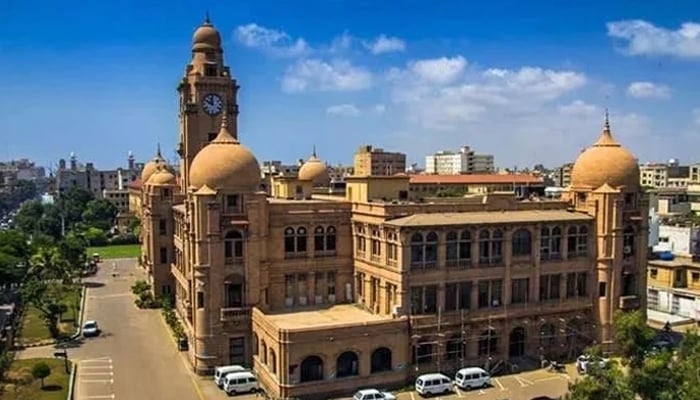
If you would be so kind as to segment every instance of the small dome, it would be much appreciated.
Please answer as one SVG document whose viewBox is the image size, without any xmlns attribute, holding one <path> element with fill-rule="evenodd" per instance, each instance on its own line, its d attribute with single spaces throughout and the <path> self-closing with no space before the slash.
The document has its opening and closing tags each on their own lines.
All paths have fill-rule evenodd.
<svg viewBox="0 0 700 400">
<path fill-rule="evenodd" d="M 141 182 L 146 183 L 152 175 L 162 167 L 169 169 L 166 163 L 161 154 L 160 150 L 160 146 L 158 146 L 157 153 L 155 157 L 144 165 L 141 174 Z"/>
<path fill-rule="evenodd" d="M 147 182 L 148 185 L 176 185 L 176 178 L 168 169 L 162 166 L 152 175 Z"/>
<path fill-rule="evenodd" d="M 330 177 L 327 166 L 316 156 L 315 149 L 312 155 L 300 168 L 298 174 L 298 179 L 301 181 L 312 181 L 314 186 L 328 186 L 330 179 Z"/>
<path fill-rule="evenodd" d="M 606 184 L 618 189 L 623 186 L 626 191 L 635 191 L 639 189 L 640 172 L 637 160 L 631 152 L 619 144 L 612 136 L 608 120 L 606 115 L 606 122 L 602 133 L 597 142 L 580 154 L 573 167 L 571 175 L 571 187 L 576 188 L 585 188 L 596 189 Z"/>
<path fill-rule="evenodd" d="M 218 31 L 210 22 L 208 16 L 204 23 L 197 28 L 193 36 L 193 50 L 216 50 L 221 48 L 221 37 Z"/>
<path fill-rule="evenodd" d="M 261 174 L 259 164 L 253 153 L 232 136 L 228 130 L 227 117 L 224 113 L 221 130 L 216 138 L 197 153 L 191 164 L 189 173 L 190 185 L 198 189 L 204 185 L 216 190 L 222 190 L 238 192 L 256 191 L 261 183 Z"/>
</svg>

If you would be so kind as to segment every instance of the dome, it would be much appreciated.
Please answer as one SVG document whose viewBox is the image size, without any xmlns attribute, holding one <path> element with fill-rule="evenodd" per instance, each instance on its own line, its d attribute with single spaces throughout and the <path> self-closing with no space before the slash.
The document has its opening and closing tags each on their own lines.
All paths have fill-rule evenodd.
<svg viewBox="0 0 700 400">
<path fill-rule="evenodd" d="M 315 186 L 328 186 L 330 179 L 330 177 L 327 166 L 321 160 L 317 158 L 315 148 L 312 155 L 300 168 L 298 174 L 298 179 L 301 181 L 312 181 Z"/>
<path fill-rule="evenodd" d="M 573 167 L 571 175 L 571 187 L 576 188 L 583 188 L 596 189 L 606 184 L 618 189 L 622 187 L 627 190 L 639 190 L 640 173 L 637 160 L 631 152 L 619 144 L 612 136 L 607 116 L 606 117 L 605 126 L 599 139 L 590 147 L 580 154 Z"/>
<path fill-rule="evenodd" d="M 207 15 L 205 22 L 197 28 L 193 36 L 193 50 L 213 50 L 220 49 L 221 45 L 221 37 L 218 31 L 210 22 Z"/>
<path fill-rule="evenodd" d="M 148 182 L 149 178 L 157 171 L 162 167 L 166 165 L 165 160 L 161 157 L 160 146 L 158 146 L 157 154 L 154 158 L 145 164 L 142 170 L 141 175 L 141 181 L 144 183 Z"/>
<path fill-rule="evenodd" d="M 153 185 L 176 185 L 176 179 L 174 175 L 166 168 L 164 166 L 160 166 L 156 172 L 152 174 L 146 184 Z"/>
<path fill-rule="evenodd" d="M 229 133 L 226 114 L 223 115 L 221 129 L 217 137 L 197 153 L 191 164 L 189 175 L 190 185 L 198 189 L 204 185 L 216 190 L 222 190 L 243 192 L 257 190 L 261 183 L 261 175 L 259 163 L 251 151 L 244 146 Z"/>
</svg>

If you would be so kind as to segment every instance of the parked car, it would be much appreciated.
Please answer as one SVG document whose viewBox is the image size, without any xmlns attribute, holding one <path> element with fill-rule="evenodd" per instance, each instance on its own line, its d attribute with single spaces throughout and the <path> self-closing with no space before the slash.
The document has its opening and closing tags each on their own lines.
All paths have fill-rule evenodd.
<svg viewBox="0 0 700 400">
<path fill-rule="evenodd" d="M 225 366 L 216 367 L 214 373 L 214 379 L 213 377 L 215 383 L 219 388 L 223 388 L 224 384 L 224 379 L 228 374 L 236 372 L 244 372 L 249 370 L 243 366 L 237 365 L 227 365 Z"/>
<path fill-rule="evenodd" d="M 609 360 L 605 358 L 598 357 L 586 355 L 582 355 L 577 358 L 576 365 L 577 371 L 581 374 L 586 374 L 590 365 L 593 363 L 597 363 L 598 367 L 602 368 L 606 368 L 609 364 Z"/>
<path fill-rule="evenodd" d="M 84 323 L 82 330 L 82 333 L 84 337 L 98 336 L 100 333 L 100 329 L 96 320 L 89 320 Z"/>
<path fill-rule="evenodd" d="M 234 395 L 242 393 L 253 393 L 260 390 L 256 376 L 250 371 L 243 372 L 235 372 L 227 374 L 224 379 L 224 391 L 229 395 Z"/>
<path fill-rule="evenodd" d="M 353 396 L 353 400 L 396 400 L 396 398 L 393 394 L 375 389 L 364 389 L 356 392 Z"/>
<path fill-rule="evenodd" d="M 491 378 L 488 372 L 481 368 L 476 367 L 461 368 L 455 375 L 455 384 L 460 388 L 466 390 L 470 390 L 474 388 L 481 388 L 490 386 L 491 382 Z"/>
<path fill-rule="evenodd" d="M 421 395 L 427 395 L 446 394 L 453 391 L 453 384 L 451 378 L 439 373 L 433 373 L 429 374 L 425 374 L 418 377 L 415 382 L 415 391 Z"/>
</svg>

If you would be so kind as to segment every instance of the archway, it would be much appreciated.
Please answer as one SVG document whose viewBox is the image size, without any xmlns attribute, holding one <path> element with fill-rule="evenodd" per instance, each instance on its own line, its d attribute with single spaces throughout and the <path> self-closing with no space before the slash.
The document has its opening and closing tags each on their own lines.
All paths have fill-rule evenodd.
<svg viewBox="0 0 700 400">
<path fill-rule="evenodd" d="M 339 378 L 358 375 L 359 371 L 359 364 L 358 357 L 356 353 L 352 351 L 346 351 L 340 355 L 337 359 L 336 372 L 336 377 Z"/>
<path fill-rule="evenodd" d="M 512 330 L 510 334 L 509 341 L 509 357 L 522 357 L 525 353 L 526 333 L 524 328 L 518 327 Z"/>
<path fill-rule="evenodd" d="M 309 356 L 302 361 L 301 365 L 300 378 L 300 382 L 307 382 L 314 381 L 323 380 L 323 362 L 320 357 L 316 356 Z"/>
<path fill-rule="evenodd" d="M 371 356 L 371 373 L 383 372 L 392 370 L 392 355 L 391 350 L 385 347 L 381 347 L 374 350 Z"/>
</svg>

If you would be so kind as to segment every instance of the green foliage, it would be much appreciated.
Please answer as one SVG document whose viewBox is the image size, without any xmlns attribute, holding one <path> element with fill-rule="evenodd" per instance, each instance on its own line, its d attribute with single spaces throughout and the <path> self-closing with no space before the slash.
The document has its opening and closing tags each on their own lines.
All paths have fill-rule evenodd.
<svg viewBox="0 0 700 400">
<path fill-rule="evenodd" d="M 137 280 L 131 287 L 132 292 L 136 295 L 140 295 L 142 293 L 151 291 L 150 290 L 150 286 L 146 281 L 142 280 Z"/>
<path fill-rule="evenodd" d="M 2 192 L 0 192 L 0 214 L 2 214 L 15 209 L 20 206 L 21 203 L 25 201 L 37 197 L 37 189 L 34 182 L 25 180 L 18 180 L 16 183 L 6 186 Z"/>
<path fill-rule="evenodd" d="M 89 227 L 83 234 L 85 238 L 90 246 L 103 246 L 107 244 L 107 236 L 104 230 L 96 227 Z"/>
<path fill-rule="evenodd" d="M 44 387 L 44 379 L 48 377 L 51 373 L 51 369 L 47 363 L 43 362 L 39 362 L 34 364 L 31 371 L 32 375 L 35 379 L 40 379 L 42 388 Z"/>
<path fill-rule="evenodd" d="M 600 399 L 611 400 L 635 400 L 635 394 L 617 363 L 613 362 L 606 368 L 598 368 L 594 367 L 589 369 L 587 375 L 583 378 L 569 385 L 570 393 L 565 396 L 566 400 L 596 400 Z"/>
<path fill-rule="evenodd" d="M 163 298 L 162 305 L 162 313 L 164 318 L 166 322 L 170 327 L 172 331 L 174 336 L 178 339 L 185 337 L 185 331 L 169 301 Z"/>
<path fill-rule="evenodd" d="M 646 323 L 644 315 L 640 310 L 629 312 L 620 311 L 615 315 L 614 324 L 614 340 L 621 353 L 629 362 L 631 367 L 635 368 L 640 366 L 643 363 L 645 354 L 649 349 L 654 339 L 655 333 Z"/>
<path fill-rule="evenodd" d="M 24 203 L 20 208 L 14 218 L 14 226 L 21 231 L 30 235 L 39 231 L 39 222 L 44 212 L 44 208 L 39 200 L 32 200 Z"/>
<path fill-rule="evenodd" d="M 111 201 L 104 199 L 92 199 L 85 205 L 85 209 L 82 214 L 83 221 L 92 227 L 98 228 L 103 231 L 108 231 L 113 225 L 118 212 L 117 208 Z"/>
<path fill-rule="evenodd" d="M 43 315 L 52 337 L 57 337 L 59 333 L 58 326 L 59 317 L 67 309 L 61 306 L 63 297 L 63 285 L 54 281 L 43 280 L 35 278 L 32 278 L 23 284 L 20 290 L 23 301 L 32 305 Z"/>
<path fill-rule="evenodd" d="M 157 308 L 161 305 L 159 301 L 155 299 L 151 291 L 151 287 L 146 281 L 140 280 L 134 283 L 131 288 L 133 293 L 137 296 L 135 303 L 138 308 Z"/>
</svg>

